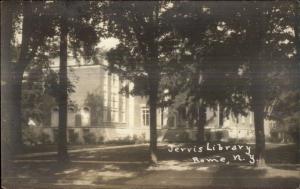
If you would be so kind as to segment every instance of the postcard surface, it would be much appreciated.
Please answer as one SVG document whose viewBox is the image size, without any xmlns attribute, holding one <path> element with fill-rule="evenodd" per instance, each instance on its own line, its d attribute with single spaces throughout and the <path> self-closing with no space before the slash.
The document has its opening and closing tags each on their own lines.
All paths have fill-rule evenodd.
<svg viewBox="0 0 300 189">
<path fill-rule="evenodd" d="M 1 168 L 1 187 L 7 189 L 129 188 L 177 189 L 206 188 L 300 189 L 300 31 L 300 1 L 1 1 Z"/>
</svg>

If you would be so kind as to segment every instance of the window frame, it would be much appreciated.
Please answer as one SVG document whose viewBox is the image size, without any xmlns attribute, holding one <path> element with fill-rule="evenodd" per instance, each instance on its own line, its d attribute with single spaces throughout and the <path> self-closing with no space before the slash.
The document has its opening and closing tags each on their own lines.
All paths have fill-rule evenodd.
<svg viewBox="0 0 300 189">
<path fill-rule="evenodd" d="M 142 127 L 150 127 L 150 108 L 147 106 L 141 106 L 141 123 Z M 147 123 L 148 121 L 148 125 Z"/>
</svg>

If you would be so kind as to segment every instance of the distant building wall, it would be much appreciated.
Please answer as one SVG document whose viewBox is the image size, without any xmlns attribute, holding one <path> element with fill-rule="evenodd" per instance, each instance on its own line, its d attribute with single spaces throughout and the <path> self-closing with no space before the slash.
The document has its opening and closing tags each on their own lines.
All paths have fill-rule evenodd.
<svg viewBox="0 0 300 189">
<path fill-rule="evenodd" d="M 254 142 L 255 138 L 254 119 L 253 112 L 249 111 L 246 116 L 241 115 L 235 116 L 231 113 L 227 118 L 226 115 L 223 119 L 223 124 L 221 125 L 220 121 L 220 117 L 219 107 L 214 110 L 210 108 L 206 108 L 206 113 L 205 136 L 205 140 L 215 141 L 220 140 L 227 141 L 231 139 L 245 141 L 250 141 Z M 178 113 L 172 113 L 177 116 L 173 122 L 177 124 L 164 129 L 167 130 L 163 132 L 165 133 L 164 139 L 170 141 L 178 139 L 179 140 L 197 140 L 197 132 L 198 134 L 197 124 L 193 124 L 185 119 Z M 265 120 L 264 122 L 265 136 L 267 140 L 270 136 L 270 128 L 274 125 L 274 121 L 269 120 Z"/>
<path fill-rule="evenodd" d="M 150 119 L 149 108 L 147 104 L 148 99 L 144 97 L 125 95 L 119 93 L 121 87 L 128 84 L 131 89 L 134 84 L 127 82 L 121 82 L 118 76 L 114 74 L 109 74 L 104 65 L 93 65 L 91 66 L 75 66 L 69 69 L 69 77 L 75 87 L 75 92 L 70 95 L 71 102 L 68 108 L 68 132 L 67 134 L 69 143 L 99 143 L 113 140 L 134 139 L 149 140 L 149 129 Z M 223 126 L 220 125 L 219 113 L 219 109 L 215 110 L 207 108 L 206 113 L 207 122 L 205 128 L 206 136 L 206 140 L 209 134 L 210 140 L 218 140 L 217 132 L 223 131 L 228 133 L 228 138 L 247 139 L 254 139 L 254 132 L 253 113 L 251 112 L 246 116 L 241 116 L 235 117 L 231 115 L 224 117 Z M 158 141 L 169 140 L 171 138 L 183 140 L 196 140 L 197 129 L 197 125 L 188 121 L 176 110 L 172 110 L 169 108 L 157 108 L 157 119 Z M 54 143 L 57 136 L 58 128 L 58 107 L 54 105 L 51 109 L 51 115 L 49 115 L 51 122 L 50 126 L 37 126 L 26 130 L 32 131 L 36 137 L 41 136 L 48 139 L 50 143 Z M 269 126 L 274 122 L 265 120 L 265 131 L 266 137 L 270 136 Z"/>
<path fill-rule="evenodd" d="M 139 138 L 145 140 L 149 140 L 149 127 L 150 119 L 149 108 L 147 105 L 147 98 L 143 97 L 120 94 L 119 92 L 122 85 L 128 84 L 132 87 L 132 83 L 121 82 L 118 76 L 114 74 L 109 74 L 104 65 L 94 65 L 90 66 L 74 66 L 68 69 L 68 76 L 74 86 L 75 92 L 69 95 L 71 102 L 68 107 L 67 136 L 69 142 L 76 143 L 95 143 L 115 140 Z M 55 142 L 58 129 L 58 114 L 59 110 L 57 105 L 51 107 L 50 123 L 49 128 L 45 125 L 38 127 L 27 129 L 33 131 L 34 135 L 47 137 L 51 143 Z M 166 124 L 167 116 L 162 116 L 162 112 L 158 109 L 158 117 L 157 121 L 158 129 L 162 128 L 161 124 Z M 167 115 L 167 109 L 163 113 Z"/>
</svg>

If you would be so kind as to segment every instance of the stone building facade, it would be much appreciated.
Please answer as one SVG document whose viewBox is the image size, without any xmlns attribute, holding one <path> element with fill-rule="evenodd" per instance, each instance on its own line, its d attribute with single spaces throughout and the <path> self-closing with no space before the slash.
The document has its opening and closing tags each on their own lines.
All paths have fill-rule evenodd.
<svg viewBox="0 0 300 189">
<path fill-rule="evenodd" d="M 105 65 L 87 65 L 83 66 L 75 65 L 69 67 L 68 77 L 72 82 L 75 87 L 75 92 L 70 95 L 71 104 L 69 102 L 68 113 L 67 135 L 69 143 L 99 143 L 109 141 L 136 140 L 144 141 L 149 139 L 149 126 L 150 122 L 149 109 L 147 105 L 147 98 L 143 97 L 127 95 L 119 93 L 120 89 L 123 85 L 127 85 L 132 89 L 133 83 L 122 82 L 117 75 L 108 73 Z M 206 139 L 213 140 L 227 140 L 228 138 L 245 139 L 254 139 L 254 134 L 253 113 L 249 112 L 248 116 L 240 116 L 236 118 L 232 116 L 225 118 L 221 127 L 219 116 L 219 112 L 208 108 L 206 112 L 207 122 L 205 127 Z M 197 127 L 192 126 L 175 111 L 169 111 L 169 108 L 158 108 L 157 113 L 158 141 L 164 141 L 196 140 Z M 50 124 L 39 126 L 32 125 L 31 129 L 36 135 L 49 137 L 49 142 L 54 143 L 57 136 L 58 128 L 58 106 L 51 107 Z M 266 136 L 269 136 L 269 125 L 274 124 L 266 120 Z M 227 137 L 217 136 L 220 132 Z"/>
</svg>

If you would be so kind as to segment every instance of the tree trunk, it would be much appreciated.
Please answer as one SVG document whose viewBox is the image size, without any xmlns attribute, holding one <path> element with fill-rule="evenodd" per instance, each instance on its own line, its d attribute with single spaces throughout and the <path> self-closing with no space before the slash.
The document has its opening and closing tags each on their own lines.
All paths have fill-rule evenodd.
<svg viewBox="0 0 300 189">
<path fill-rule="evenodd" d="M 300 61 L 300 26 L 299 22 L 300 16 L 300 3 L 299 1 L 295 1 L 295 18 L 294 25 L 295 37 L 296 53 L 296 60 L 298 64 L 299 67 Z"/>
<path fill-rule="evenodd" d="M 12 118 L 13 118 L 11 109 L 12 105 L 11 91 L 11 87 L 9 84 L 11 80 L 11 45 L 13 30 L 13 11 L 14 6 L 12 1 L 2 1 L 1 4 L 1 64 L 1 153 L 1 163 L 2 167 L 1 172 L 3 176 L 7 175 L 9 168 L 11 168 L 9 161 L 11 159 L 12 151 L 12 139 L 11 132 Z"/>
<path fill-rule="evenodd" d="M 266 73 L 264 65 L 265 48 L 266 30 L 267 21 L 263 14 L 266 10 L 265 9 L 265 4 L 261 3 L 258 10 L 256 17 L 251 18 L 249 25 L 253 29 L 249 31 L 249 38 L 251 49 L 249 49 L 252 53 L 252 57 L 250 57 L 251 83 L 251 89 L 252 105 L 254 116 L 255 140 L 256 141 L 255 148 L 255 156 L 256 164 L 255 162 L 256 167 L 265 167 L 265 142 L 264 123 L 265 113 L 264 115 L 265 103 L 265 99 L 266 101 L 265 95 L 266 91 L 265 90 L 265 73 Z"/>
<path fill-rule="evenodd" d="M 158 78 L 154 79 L 150 79 L 150 93 L 149 97 L 150 115 L 150 144 L 149 148 L 150 154 L 150 163 L 155 164 L 156 164 L 158 160 L 157 157 L 157 116 L 156 111 L 157 107 L 157 103 L 158 95 L 157 97 L 158 89 L 158 84 L 155 80 Z"/>
<path fill-rule="evenodd" d="M 27 66 L 29 65 L 32 58 L 37 49 L 32 47 L 31 53 L 30 50 L 30 37 L 32 30 L 32 2 L 28 2 L 23 4 L 23 11 L 22 34 L 22 43 L 20 49 L 20 54 L 16 63 L 11 65 L 11 69 L 10 71 L 11 77 L 9 82 L 12 101 L 11 106 L 11 112 L 13 117 L 11 125 L 11 129 L 12 145 L 13 143 L 12 150 L 13 154 L 15 155 L 21 152 L 22 146 L 22 105 L 21 107 L 22 101 L 22 87 L 23 75 Z"/>
<path fill-rule="evenodd" d="M 256 165 L 257 167 L 261 167 L 265 166 L 265 142 L 264 123 L 264 106 L 261 98 L 259 97 L 260 95 L 258 96 L 253 98 L 254 108 L 254 115 L 255 135 L 256 142 L 255 147 L 255 153 Z"/>
<path fill-rule="evenodd" d="M 199 144 L 204 144 L 205 140 L 205 132 L 206 116 L 206 108 L 204 106 L 200 106 L 199 108 L 198 106 L 198 125 L 197 136 L 197 140 Z"/>
<path fill-rule="evenodd" d="M 67 102 L 68 98 L 67 89 L 67 55 L 68 57 L 67 50 L 67 39 L 68 33 L 67 18 L 64 16 L 61 17 L 60 28 L 60 57 L 59 78 L 59 82 L 60 88 L 58 100 L 59 112 L 59 118 L 58 139 L 58 161 L 64 163 L 64 162 L 68 162 L 69 160 L 67 149 Z"/>
<path fill-rule="evenodd" d="M 254 116 L 255 138 L 256 142 L 255 147 L 255 153 L 256 165 L 257 167 L 261 167 L 265 166 L 265 142 L 264 123 L 264 119 L 265 95 L 264 78 L 263 80 L 264 75 L 263 70 L 263 60 L 258 59 L 254 58 L 252 65 L 254 69 L 252 71 L 252 104 Z"/>
<path fill-rule="evenodd" d="M 15 68 L 12 74 L 13 78 L 11 82 L 11 93 L 13 101 L 12 102 L 12 107 L 11 107 L 13 118 L 12 127 L 11 127 L 13 147 L 13 154 L 19 154 L 22 148 L 22 83 L 24 70 L 19 68 Z"/>
<path fill-rule="evenodd" d="M 296 74 L 299 74 L 300 70 L 300 22 L 299 24 L 300 16 L 300 3 L 299 1 L 295 1 L 295 15 L 294 26 L 295 36 L 296 54 Z M 296 141 L 297 151 L 297 162 L 300 163 L 300 142 L 299 135 L 298 136 Z M 294 80 L 297 86 L 297 89 L 300 90 L 300 86 L 299 77 L 295 76 L 295 78 Z M 299 134 L 299 128 L 300 126 L 298 126 L 296 130 L 298 131 L 297 133 Z"/>
<path fill-rule="evenodd" d="M 3 68 L 5 85 L 5 92 L 8 96 L 4 98 L 6 103 L 2 105 L 7 107 L 6 115 L 7 119 L 5 124 L 8 124 L 10 128 L 10 132 L 9 137 L 12 145 L 10 151 L 12 155 L 20 152 L 22 145 L 22 111 L 21 107 L 22 101 L 22 84 L 23 76 L 25 69 L 29 64 L 33 56 L 36 52 L 38 46 L 31 47 L 31 53 L 29 47 L 30 36 L 32 32 L 32 18 L 33 14 L 32 9 L 32 2 L 27 2 L 23 4 L 23 11 L 22 34 L 22 42 L 20 50 L 20 55 L 16 63 L 9 62 L 11 61 L 10 52 L 10 43 L 12 36 L 13 32 L 12 25 L 12 18 L 14 9 L 17 3 L 12 1 L 6 1 L 1 4 L 8 7 L 2 9 L 7 16 L 1 16 L 1 18 L 4 22 L 5 27 L 0 27 L 4 29 L 3 31 L 3 37 L 2 37 L 4 44 L 1 49 L 1 53 L 6 60 L 1 64 L 1 68 Z"/>
<path fill-rule="evenodd" d="M 255 147 L 255 153 L 256 165 L 257 167 L 261 167 L 265 166 L 265 141 L 264 124 L 264 120 L 265 114 L 264 116 L 265 100 L 265 92 L 264 81 L 263 76 L 264 78 L 263 67 L 263 61 L 258 58 L 254 58 L 252 65 L 254 69 L 252 71 L 252 105 L 254 113 L 254 117 L 255 137 L 256 142 Z"/>
<path fill-rule="evenodd" d="M 224 107 L 221 105 L 219 105 L 219 128 L 222 128 L 224 123 Z"/>
</svg>

